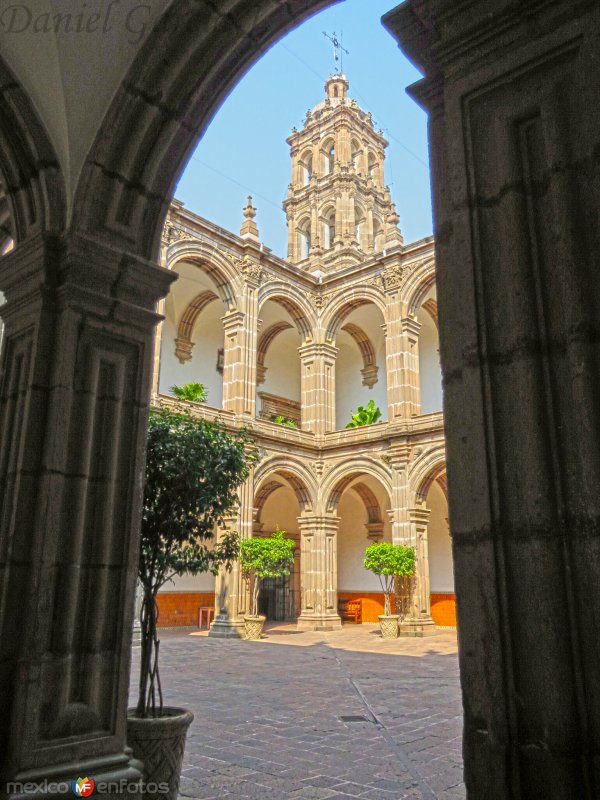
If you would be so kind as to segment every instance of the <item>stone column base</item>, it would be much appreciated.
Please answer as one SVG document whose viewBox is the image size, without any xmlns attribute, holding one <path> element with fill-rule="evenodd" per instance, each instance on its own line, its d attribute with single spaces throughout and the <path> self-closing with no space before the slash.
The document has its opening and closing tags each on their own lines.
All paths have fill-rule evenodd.
<svg viewBox="0 0 600 800">
<path fill-rule="evenodd" d="M 212 638 L 230 638 L 245 639 L 245 624 L 243 619 L 230 619 L 225 615 L 219 614 L 211 624 L 208 636 Z"/>
<path fill-rule="evenodd" d="M 127 747 L 121 756 L 111 756 L 104 758 L 90 759 L 84 762 L 74 762 L 40 770 L 28 770 L 7 781 L 2 787 L 7 789 L 6 795 L 1 795 L 9 800 L 31 800 L 31 789 L 22 789 L 28 784 L 35 784 L 40 788 L 34 793 L 36 797 L 52 800 L 74 796 L 70 782 L 81 777 L 91 777 L 96 784 L 95 795 L 99 784 L 107 784 L 101 796 L 107 800 L 143 800 L 145 793 L 138 787 L 143 780 L 143 764 L 132 756 L 131 750 Z M 66 787 L 67 792 L 60 791 Z"/>
<path fill-rule="evenodd" d="M 422 618 L 410 618 L 406 619 L 401 623 L 399 636 L 403 637 L 421 637 L 430 635 L 436 633 L 436 627 L 435 623 L 431 617 L 426 617 Z"/>
<path fill-rule="evenodd" d="M 297 621 L 297 629 L 302 630 L 328 631 L 341 629 L 342 625 L 341 618 L 336 614 L 301 614 Z"/>
</svg>

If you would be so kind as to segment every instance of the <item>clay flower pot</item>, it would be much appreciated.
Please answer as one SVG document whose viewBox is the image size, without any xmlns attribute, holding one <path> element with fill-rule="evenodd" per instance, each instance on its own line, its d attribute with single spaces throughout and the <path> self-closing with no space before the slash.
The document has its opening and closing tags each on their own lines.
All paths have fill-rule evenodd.
<svg viewBox="0 0 600 800">
<path fill-rule="evenodd" d="M 382 637 L 385 639 L 394 639 L 398 638 L 399 632 L 399 622 L 400 618 L 399 615 L 378 615 Z"/>
<path fill-rule="evenodd" d="M 143 762 L 145 791 L 139 796 L 145 800 L 177 800 L 179 784 L 184 753 L 187 731 L 194 717 L 192 712 L 181 708 L 163 707 L 163 716 L 144 718 L 137 717 L 134 710 L 129 711 L 127 725 L 127 743 L 132 748 L 135 758 Z"/>
<path fill-rule="evenodd" d="M 266 618 L 264 615 L 255 616 L 247 615 L 244 616 L 245 628 L 245 638 L 249 640 L 259 640 L 261 637 Z"/>
</svg>

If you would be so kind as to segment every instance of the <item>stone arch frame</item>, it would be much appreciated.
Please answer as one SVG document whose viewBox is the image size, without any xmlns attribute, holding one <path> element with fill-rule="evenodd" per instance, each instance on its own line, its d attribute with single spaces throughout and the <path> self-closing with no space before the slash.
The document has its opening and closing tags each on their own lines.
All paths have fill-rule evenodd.
<svg viewBox="0 0 600 800">
<path fill-rule="evenodd" d="M 74 224 L 79 230 L 108 239 L 125 250 L 146 258 L 157 257 L 163 224 L 179 177 L 200 137 L 229 91 L 252 64 L 278 39 L 313 13 L 333 4 L 336 0 L 302 0 L 298 3 L 248 3 L 244 0 L 231 0 L 226 13 L 207 13 L 206 5 L 188 0 L 174 0 L 157 21 L 135 58 L 113 99 L 84 164 L 75 194 Z M 219 41 L 220 58 L 207 60 L 207 50 L 214 52 L 214 42 Z"/>
<path fill-rule="evenodd" d="M 408 477 L 411 502 L 413 506 L 424 504 L 430 487 L 434 481 L 439 480 L 447 499 L 447 485 L 443 477 L 446 473 L 446 453 L 444 443 L 425 449 L 411 464 L 408 471 Z"/>
<path fill-rule="evenodd" d="M 350 287 L 337 298 L 335 303 L 328 308 L 323 324 L 326 334 L 327 341 L 334 342 L 338 331 L 347 315 L 360 306 L 372 303 L 377 306 L 381 312 L 384 324 L 387 322 L 387 310 L 383 293 L 376 286 L 362 285 Z"/>
<path fill-rule="evenodd" d="M 426 294 L 435 283 L 436 278 L 435 269 L 435 260 L 431 259 L 426 261 L 409 274 L 407 278 L 403 289 L 403 293 L 406 299 L 409 315 L 416 316 Z"/>
<path fill-rule="evenodd" d="M 294 457 L 279 455 L 269 457 L 262 462 L 255 471 L 253 485 L 253 489 L 255 497 L 269 478 L 278 475 L 286 480 L 288 485 L 295 491 L 302 512 L 308 512 L 315 509 L 317 496 L 317 487 L 314 476 L 302 462 Z"/>
<path fill-rule="evenodd" d="M 186 240 L 169 245 L 167 253 L 167 268 L 175 272 L 178 263 L 187 262 L 202 271 L 215 285 L 217 293 L 228 311 L 232 311 L 238 307 L 238 298 L 243 290 L 243 282 L 230 261 L 214 247 L 209 247 L 200 242 Z"/>
<path fill-rule="evenodd" d="M 335 140 L 333 136 L 329 134 L 321 144 L 319 150 L 320 155 L 319 174 L 320 177 L 333 174 L 335 168 L 336 150 Z M 329 162 L 329 168 L 327 171 L 325 165 Z M 331 151 L 333 148 L 333 157 L 330 156 Z"/>
<path fill-rule="evenodd" d="M 424 302 L 421 307 L 428 313 L 434 323 L 436 328 L 439 332 L 438 307 L 437 300 L 430 298 Z"/>
<path fill-rule="evenodd" d="M 280 304 L 291 316 L 303 342 L 312 340 L 316 322 L 313 311 L 310 307 L 307 299 L 302 292 L 292 285 L 280 281 L 270 283 L 259 289 L 258 306 L 258 314 L 260 319 L 260 312 L 265 303 L 269 300 Z"/>
<path fill-rule="evenodd" d="M 318 218 L 322 235 L 326 227 L 331 232 L 331 227 L 330 222 L 333 216 L 333 237 L 329 232 L 329 241 L 326 247 L 323 236 L 321 236 L 321 244 L 324 248 L 329 249 L 333 247 L 335 238 L 336 216 L 336 208 L 333 202 L 329 201 L 320 208 L 318 214 Z"/>
<path fill-rule="evenodd" d="M 342 463 L 333 468 L 324 480 L 320 489 L 320 501 L 324 513 L 330 514 L 335 513 L 342 492 L 352 481 L 361 476 L 367 475 L 379 482 L 386 491 L 391 507 L 392 495 L 392 484 L 390 472 L 382 462 L 368 457 L 361 457 L 352 460 L 351 464 Z M 340 493 L 339 488 L 343 483 L 343 487 Z"/>
<path fill-rule="evenodd" d="M 376 353 L 370 338 L 364 330 L 354 323 L 348 323 L 340 328 L 341 330 L 347 332 L 355 342 L 360 352 L 363 359 L 363 368 L 361 372 L 363 376 L 363 384 L 371 388 L 374 386 L 378 379 L 378 367 L 376 363 Z"/>
<path fill-rule="evenodd" d="M 40 120 L 29 96 L 0 56 L 0 253 L 6 252 L 12 239 L 16 247 L 25 240 L 40 232 L 59 233 L 66 228 L 66 188 L 63 173 L 49 135 Z"/>
<path fill-rule="evenodd" d="M 269 347 L 277 336 L 284 331 L 294 327 L 286 321 L 282 321 L 273 324 L 259 335 L 257 347 L 257 365 L 256 370 L 257 378 L 256 382 L 258 386 L 264 382 L 266 373 L 265 360 Z"/>
<path fill-rule="evenodd" d="M 379 524 L 383 525 L 384 522 L 380 504 L 373 491 L 363 482 L 359 482 L 350 486 L 350 489 L 356 493 L 362 501 L 365 507 L 367 514 L 368 524 Z"/>
<path fill-rule="evenodd" d="M 181 316 L 177 328 L 177 335 L 175 339 L 175 353 L 178 359 L 182 364 L 192 359 L 192 351 L 195 343 L 192 340 L 193 331 L 198 320 L 204 309 L 212 302 L 219 299 L 217 295 L 210 290 L 205 290 L 194 297 L 187 306 Z"/>
<path fill-rule="evenodd" d="M 296 232 L 295 236 L 296 240 L 295 244 L 297 255 L 297 260 L 302 261 L 306 259 L 310 253 L 310 250 L 314 242 L 314 233 L 312 230 L 312 223 L 310 215 L 306 212 L 298 221 L 296 227 Z M 306 242 L 306 255 L 304 254 L 302 245 L 303 241 L 302 236 Z"/>
</svg>

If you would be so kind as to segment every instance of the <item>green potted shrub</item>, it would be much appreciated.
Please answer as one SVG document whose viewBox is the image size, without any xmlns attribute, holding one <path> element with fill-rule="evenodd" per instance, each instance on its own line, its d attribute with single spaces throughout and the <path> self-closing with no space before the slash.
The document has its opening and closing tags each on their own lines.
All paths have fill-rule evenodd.
<svg viewBox="0 0 600 800">
<path fill-rule="evenodd" d="M 384 595 L 384 614 L 379 616 L 381 633 L 383 638 L 397 638 L 399 631 L 399 624 L 400 616 L 397 614 L 391 615 L 391 596 L 397 577 L 410 576 L 414 574 L 415 566 L 415 548 L 402 545 L 395 545 L 390 542 L 376 542 L 366 548 L 364 558 L 364 566 L 379 577 Z"/>
<path fill-rule="evenodd" d="M 194 382 L 190 382 L 181 386 L 173 385 L 170 390 L 179 400 L 191 402 L 206 403 L 208 396 L 208 391 L 202 383 Z"/>
<path fill-rule="evenodd" d="M 351 428 L 360 427 L 373 424 L 379 421 L 382 415 L 381 410 L 377 407 L 376 407 L 373 399 L 371 399 L 366 406 L 359 405 L 356 413 L 351 413 L 351 421 L 346 425 L 346 429 Z"/>
<path fill-rule="evenodd" d="M 274 578 L 289 575 L 293 566 L 295 542 L 291 539 L 285 538 L 286 531 L 282 530 L 277 526 L 275 531 L 270 537 L 252 537 L 242 540 L 240 544 L 240 561 L 242 569 L 250 582 L 250 590 L 251 604 L 250 613 L 244 617 L 246 639 L 260 639 L 266 618 L 259 614 L 259 596 L 262 579 L 270 577 Z"/>
<path fill-rule="evenodd" d="M 140 669 L 137 706 L 128 712 L 128 742 L 137 758 L 144 762 L 146 783 L 167 784 L 170 790 L 162 795 L 168 800 L 176 798 L 187 730 L 193 719 L 191 711 L 164 705 L 159 669 L 159 654 L 157 594 L 160 588 L 176 575 L 210 572 L 216 574 L 221 566 L 229 569 L 239 554 L 239 541 L 237 533 L 223 533 L 215 543 L 214 532 L 224 524 L 224 516 L 237 506 L 237 487 L 247 478 L 254 451 L 244 430 L 230 435 L 220 423 L 197 419 L 188 414 L 163 409 L 150 412 L 138 578 L 144 592 L 140 614 L 141 632 Z"/>
</svg>

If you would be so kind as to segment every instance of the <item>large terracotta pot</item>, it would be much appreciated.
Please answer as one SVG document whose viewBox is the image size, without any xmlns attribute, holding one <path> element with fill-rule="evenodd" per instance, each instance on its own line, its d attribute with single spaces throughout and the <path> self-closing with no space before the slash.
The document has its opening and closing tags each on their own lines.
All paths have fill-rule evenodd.
<svg viewBox="0 0 600 800">
<path fill-rule="evenodd" d="M 264 615 L 255 616 L 247 615 L 244 616 L 245 628 L 245 638 L 249 640 L 259 640 L 261 637 L 266 618 Z"/>
<path fill-rule="evenodd" d="M 162 717 L 138 718 L 133 710 L 129 710 L 127 728 L 127 740 L 136 758 L 144 763 L 144 781 L 146 790 L 139 796 L 147 800 L 177 800 L 187 732 L 194 717 L 192 712 L 180 708 L 164 707 Z"/>
<path fill-rule="evenodd" d="M 382 637 L 385 639 L 394 639 L 398 638 L 399 632 L 399 622 L 400 618 L 399 615 L 392 615 L 388 616 L 384 615 L 378 615 Z"/>
</svg>

